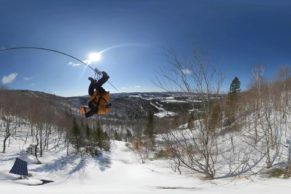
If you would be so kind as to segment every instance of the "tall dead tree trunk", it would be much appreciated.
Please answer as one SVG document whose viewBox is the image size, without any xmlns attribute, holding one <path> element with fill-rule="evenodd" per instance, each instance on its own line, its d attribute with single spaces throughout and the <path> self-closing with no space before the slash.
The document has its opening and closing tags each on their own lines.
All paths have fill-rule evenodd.
<svg viewBox="0 0 291 194">
<path fill-rule="evenodd" d="M 11 134 L 11 127 L 12 121 L 13 121 L 11 116 L 7 115 L 3 115 L 2 118 L 2 119 L 4 122 L 4 130 L 5 128 L 4 132 L 3 145 L 2 153 L 5 153 L 6 152 L 7 140 L 10 138 Z"/>
</svg>

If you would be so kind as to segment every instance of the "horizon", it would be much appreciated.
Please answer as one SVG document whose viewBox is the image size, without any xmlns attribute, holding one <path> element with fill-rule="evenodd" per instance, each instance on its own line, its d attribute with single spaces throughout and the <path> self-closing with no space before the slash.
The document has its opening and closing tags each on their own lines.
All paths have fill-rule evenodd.
<svg viewBox="0 0 291 194">
<path fill-rule="evenodd" d="M 145 1 L 92 1 L 62 0 L 45 1 L 29 0 L 25 1 L 15 0 L 1 0 L 0 23 L 2 27 L 0 34 L 0 48 L 20 46 L 36 46 L 54 49 L 70 54 L 84 61 L 88 61 L 88 55 L 93 52 L 99 52 L 103 51 L 101 60 L 91 65 L 107 72 L 110 77 L 109 81 L 117 87 L 119 91 L 115 90 L 110 84 L 106 83 L 103 87 L 113 93 L 152 92 L 163 92 L 154 82 L 160 74 L 160 68 L 171 69 L 167 61 L 166 50 L 173 49 L 180 58 L 186 61 L 192 58 L 192 49 L 200 49 L 206 53 L 206 59 L 209 64 L 218 68 L 226 75 L 222 91 L 227 92 L 232 79 L 236 76 L 241 80 L 243 90 L 247 89 L 251 81 L 251 70 L 256 65 L 265 65 L 265 78 L 272 79 L 278 71 L 280 66 L 291 64 L 290 54 L 291 48 L 290 41 L 291 27 L 289 23 L 291 16 L 290 10 L 291 2 L 284 0 L 279 1 L 269 0 L 263 1 L 240 0 L 233 2 L 222 0 L 210 1 L 173 0 Z M 39 51 L 21 50 L 0 53 L 0 61 L 1 69 L 0 73 L 1 85 L 13 89 L 23 89 L 40 91 L 66 97 L 73 96 L 87 95 L 87 89 L 89 84 L 88 77 L 95 75 L 90 69 L 69 58 L 52 53 Z"/>
</svg>

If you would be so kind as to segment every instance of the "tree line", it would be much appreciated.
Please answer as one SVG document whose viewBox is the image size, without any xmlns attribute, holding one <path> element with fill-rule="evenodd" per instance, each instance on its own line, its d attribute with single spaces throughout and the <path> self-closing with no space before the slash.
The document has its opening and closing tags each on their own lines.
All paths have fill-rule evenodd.
<svg viewBox="0 0 291 194">
<path fill-rule="evenodd" d="M 11 138 L 14 139 L 21 137 L 25 144 L 29 141 L 30 145 L 27 149 L 27 152 L 34 155 L 38 161 L 40 157 L 42 157 L 45 151 L 54 148 L 60 148 L 65 145 L 67 149 L 67 153 L 89 154 L 95 156 L 105 151 L 109 151 L 110 149 L 109 137 L 103 129 L 100 123 L 93 124 L 82 119 L 74 114 L 70 106 L 65 104 L 65 102 L 59 97 L 38 92 L 24 91 L 15 91 L 2 88 L 0 91 L 0 102 L 1 106 L 0 111 L 0 136 L 2 140 L 2 153 L 7 152 L 7 147 L 9 147 Z"/>
<path fill-rule="evenodd" d="M 250 173 L 256 173 L 264 169 L 270 169 L 276 162 L 286 162 L 288 151 L 285 144 L 289 129 L 288 122 L 290 115 L 291 70 L 289 66 L 284 66 L 279 69 L 274 79 L 267 79 L 264 74 L 265 70 L 263 66 L 254 66 L 252 71 L 251 80 L 247 89 L 241 91 L 241 83 L 238 76 L 233 79 L 229 86 L 229 92 L 222 91 L 224 76 L 216 67 L 210 65 L 196 57 L 190 63 L 186 63 L 174 54 L 169 55 L 169 61 L 172 66 L 172 72 L 167 72 L 162 74 L 158 82 L 159 86 L 167 91 L 179 91 L 183 93 L 193 94 L 193 111 L 189 112 L 187 126 L 181 129 L 176 127 L 171 128 L 163 134 L 165 144 L 164 148 L 172 162 L 173 169 L 181 171 L 181 168 L 185 168 L 196 173 L 200 173 L 211 179 L 221 177 L 235 176 Z M 197 100 L 197 94 L 202 103 L 200 109 L 195 109 L 194 105 Z M 286 163 L 286 169 L 290 169 L 290 164 Z M 291 174 L 286 173 L 286 177 Z"/>
</svg>

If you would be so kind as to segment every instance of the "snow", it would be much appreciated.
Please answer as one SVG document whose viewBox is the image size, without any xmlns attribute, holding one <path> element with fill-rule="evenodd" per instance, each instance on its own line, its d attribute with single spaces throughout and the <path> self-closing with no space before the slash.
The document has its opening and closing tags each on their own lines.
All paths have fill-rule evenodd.
<svg viewBox="0 0 291 194">
<path fill-rule="evenodd" d="M 3 194 L 27 193 L 32 194 L 93 194 L 97 193 L 108 194 L 148 194 L 152 193 L 161 194 L 179 194 L 183 193 L 212 194 L 216 194 L 220 193 L 227 194 L 255 194 L 259 193 L 270 194 L 284 194 L 290 193 L 291 187 L 291 179 L 273 178 L 265 178 L 260 175 L 244 176 L 211 180 L 204 180 L 200 175 L 191 173 L 184 171 L 182 175 L 173 171 L 170 167 L 171 163 L 167 160 L 148 160 L 142 165 L 139 155 L 126 146 L 126 142 L 112 141 L 111 146 L 111 152 L 106 152 L 101 156 L 94 158 L 71 154 L 67 156 L 65 146 L 63 145 L 45 152 L 43 157 L 39 158 L 43 164 L 36 164 L 36 160 L 31 156 L 25 153 L 26 148 L 33 142 L 31 139 L 25 139 L 26 135 L 29 131 L 29 127 L 21 126 L 22 131 L 17 131 L 17 135 L 10 139 L 7 149 L 7 153 L 0 153 L 0 189 Z M 32 175 L 30 179 L 16 180 L 17 176 L 8 173 L 12 166 L 16 157 L 20 157 L 29 163 L 28 167 L 29 171 Z M 173 132 L 180 134 L 191 134 L 184 124 L 182 128 Z M 29 184 L 36 185 L 41 183 L 40 179 L 53 180 L 54 182 L 43 185 L 33 186 L 28 186 Z M 238 136 L 234 139 L 234 143 L 240 144 L 243 136 Z M 278 126 L 278 127 L 290 129 L 291 124 L 289 120 L 289 124 Z M 162 113 L 165 110 L 157 105 Z M 229 139 L 230 132 L 224 138 Z M 0 135 L 0 143 L 4 139 Z M 229 144 L 229 141 L 225 141 L 224 145 Z M 2 144 L 0 144 L 0 150 L 2 150 Z M 254 128 L 251 124 L 249 128 Z M 291 134 L 286 134 L 287 138 Z"/>
<path fill-rule="evenodd" d="M 35 193 L 39 192 L 44 193 L 93 193 L 97 192 L 106 193 L 148 193 L 156 190 L 158 191 L 165 187 L 167 188 L 175 185 L 178 187 L 191 187 L 193 182 L 192 177 L 184 177 L 172 172 L 168 167 L 168 163 L 161 161 L 159 168 L 155 168 L 156 163 L 142 164 L 139 159 L 138 156 L 127 147 L 124 142 L 112 142 L 112 153 L 105 153 L 102 157 L 96 158 L 84 157 L 82 158 L 77 156 L 67 157 L 61 155 L 65 152 L 47 154 L 41 160 L 48 164 L 38 165 L 29 164 L 29 172 L 33 174 L 33 178 L 15 181 L 16 176 L 7 173 L 10 169 L 17 154 L 13 155 L 9 154 L 1 154 L 0 181 L 1 193 L 9 194 L 21 191 L 25 193 Z M 46 185 L 30 187 L 26 184 L 40 184 L 39 179 L 43 179 L 43 178 L 55 181 Z"/>
<path fill-rule="evenodd" d="M 169 103 L 187 103 L 187 101 L 179 100 L 175 99 L 175 97 L 172 96 L 170 97 L 163 98 L 165 99 L 160 101 L 162 102 Z"/>
<path fill-rule="evenodd" d="M 161 112 L 155 113 L 154 115 L 160 118 L 171 116 L 175 116 L 176 114 L 176 113 L 168 111 L 163 111 Z"/>
<path fill-rule="evenodd" d="M 285 179 L 266 179 L 259 177 L 244 177 L 221 179 L 212 181 L 199 179 L 199 177 L 190 174 L 180 175 L 172 171 L 169 167 L 169 162 L 166 160 L 158 160 L 148 161 L 143 165 L 137 155 L 123 142 L 112 141 L 112 152 L 106 153 L 101 157 L 95 159 L 88 157 L 71 156 L 67 158 L 62 151 L 55 153 L 47 153 L 41 160 L 47 164 L 40 165 L 30 164 L 29 171 L 34 176 L 28 180 L 12 180 L 16 177 L 7 173 L 12 165 L 17 154 L 1 154 L 0 165 L 0 183 L 1 193 L 10 194 L 14 194 L 19 192 L 32 194 L 36 193 L 53 194 L 75 194 L 80 193 L 89 194 L 93 193 L 112 194 L 116 193 L 123 194 L 139 193 L 142 194 L 155 193 L 160 194 L 165 193 L 169 194 L 192 193 L 194 192 L 199 194 L 206 193 L 242 194 L 249 193 L 262 193 L 266 194 L 271 193 L 289 193 L 291 188 L 291 180 Z M 40 178 L 54 180 L 54 182 L 45 185 L 37 186 L 27 186 L 27 184 L 39 183 Z"/>
<path fill-rule="evenodd" d="M 155 105 L 152 101 L 150 104 L 154 107 L 159 110 L 159 112 L 154 114 L 155 116 L 161 118 L 171 116 L 175 116 L 176 114 L 176 113 L 169 111 L 165 110 L 162 106 L 161 108 L 161 105 L 156 102 L 156 103 Z"/>
</svg>

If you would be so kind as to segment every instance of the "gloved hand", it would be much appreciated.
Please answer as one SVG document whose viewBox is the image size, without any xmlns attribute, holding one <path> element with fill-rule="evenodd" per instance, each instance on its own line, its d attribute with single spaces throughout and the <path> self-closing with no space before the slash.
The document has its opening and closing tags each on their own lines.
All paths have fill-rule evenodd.
<svg viewBox="0 0 291 194">
<path fill-rule="evenodd" d="M 90 82 L 95 82 L 96 80 L 91 77 L 88 78 L 88 80 L 92 81 Z"/>
<path fill-rule="evenodd" d="M 95 73 L 100 75 L 102 72 L 97 69 L 99 68 L 96 68 L 94 69 Z"/>
</svg>

